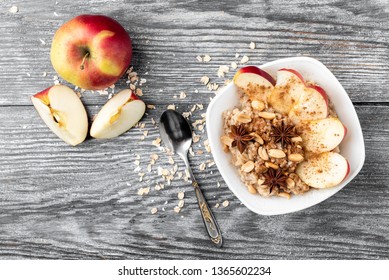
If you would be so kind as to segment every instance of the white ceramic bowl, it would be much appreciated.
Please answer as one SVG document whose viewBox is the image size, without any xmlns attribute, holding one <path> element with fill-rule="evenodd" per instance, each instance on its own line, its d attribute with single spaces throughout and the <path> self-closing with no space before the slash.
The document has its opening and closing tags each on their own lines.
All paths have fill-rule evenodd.
<svg viewBox="0 0 389 280">
<path fill-rule="evenodd" d="M 258 66 L 276 78 L 276 71 L 281 68 L 291 68 L 300 72 L 305 79 L 314 81 L 324 89 L 333 103 L 336 111 L 341 121 L 348 129 L 347 135 L 340 145 L 341 153 L 349 162 L 350 166 L 350 172 L 345 180 L 337 186 L 332 188 L 318 190 L 313 189 L 302 195 L 292 196 L 289 200 L 281 197 L 275 197 L 265 198 L 258 195 L 250 194 L 245 186 L 240 179 L 236 167 L 231 164 L 231 158 L 230 154 L 224 152 L 220 141 L 223 131 L 223 126 L 222 113 L 239 105 L 239 100 L 236 86 L 232 83 L 225 87 L 212 101 L 208 107 L 206 116 L 207 122 L 207 132 L 212 153 L 216 164 L 223 178 L 230 189 L 240 200 L 246 207 L 256 213 L 264 215 L 274 215 L 290 213 L 315 205 L 330 197 L 347 185 L 358 173 L 361 169 L 363 165 L 365 157 L 365 152 L 363 136 L 359 120 L 353 105 L 345 90 L 333 74 L 320 62 L 312 58 L 306 57 L 295 57 L 277 60 Z"/>
</svg>

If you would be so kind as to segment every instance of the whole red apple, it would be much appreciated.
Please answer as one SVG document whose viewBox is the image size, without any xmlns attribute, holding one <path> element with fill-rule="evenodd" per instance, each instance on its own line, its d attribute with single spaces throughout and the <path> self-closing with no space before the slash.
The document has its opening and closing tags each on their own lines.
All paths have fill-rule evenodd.
<svg viewBox="0 0 389 280">
<path fill-rule="evenodd" d="M 106 16 L 100 15 L 80 15 L 67 22 L 58 29 L 53 39 L 51 50 L 51 61 L 54 68 L 63 79 L 81 88 L 94 90 L 99 89 L 103 89 L 115 83 L 124 73 L 130 65 L 132 54 L 132 45 L 131 38 L 122 26 L 115 20 Z"/>
</svg>

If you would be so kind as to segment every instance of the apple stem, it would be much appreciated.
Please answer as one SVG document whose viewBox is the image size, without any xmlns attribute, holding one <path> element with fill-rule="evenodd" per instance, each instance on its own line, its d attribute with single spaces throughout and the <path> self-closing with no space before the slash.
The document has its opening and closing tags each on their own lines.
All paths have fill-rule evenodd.
<svg viewBox="0 0 389 280">
<path fill-rule="evenodd" d="M 80 67 L 81 70 L 84 70 L 85 66 L 84 68 L 85 60 L 89 57 L 90 53 L 88 52 L 86 52 L 86 54 L 84 56 L 81 64 Z"/>
</svg>

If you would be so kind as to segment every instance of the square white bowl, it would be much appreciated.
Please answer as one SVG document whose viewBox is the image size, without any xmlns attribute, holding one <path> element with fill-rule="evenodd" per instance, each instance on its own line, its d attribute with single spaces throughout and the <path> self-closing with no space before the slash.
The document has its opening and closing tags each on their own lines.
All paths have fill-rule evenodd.
<svg viewBox="0 0 389 280">
<path fill-rule="evenodd" d="M 341 154 L 349 161 L 350 167 L 350 173 L 339 185 L 332 188 L 324 189 L 312 189 L 302 195 L 293 195 L 289 200 L 281 197 L 275 197 L 265 198 L 258 195 L 250 194 L 240 178 L 237 169 L 231 162 L 231 157 L 230 153 L 224 153 L 220 138 L 223 134 L 223 124 L 222 113 L 240 105 L 236 86 L 232 82 L 228 85 L 213 99 L 208 107 L 206 116 L 207 126 L 207 131 L 209 142 L 215 162 L 222 176 L 229 188 L 240 200 L 245 206 L 254 212 L 263 215 L 276 215 L 289 213 L 301 210 L 319 203 L 330 197 L 347 185 L 359 172 L 364 164 L 365 154 L 365 150 L 363 136 L 359 120 L 354 107 L 349 97 L 343 87 L 329 69 L 316 59 L 305 57 L 294 57 L 274 61 L 258 66 L 276 78 L 276 72 L 281 68 L 289 68 L 294 69 L 301 73 L 306 80 L 312 80 L 324 89 L 332 102 L 339 117 L 342 122 L 347 128 L 347 135 L 340 144 Z"/>
</svg>

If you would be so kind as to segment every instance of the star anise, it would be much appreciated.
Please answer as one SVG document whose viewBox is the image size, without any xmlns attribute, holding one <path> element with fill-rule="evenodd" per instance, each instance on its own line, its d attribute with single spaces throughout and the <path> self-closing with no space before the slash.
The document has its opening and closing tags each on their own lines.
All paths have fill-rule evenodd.
<svg viewBox="0 0 389 280">
<path fill-rule="evenodd" d="M 272 126 L 272 131 L 270 135 L 270 136 L 274 137 L 276 143 L 281 142 L 282 147 L 286 148 L 285 147 L 285 145 L 289 145 L 292 143 L 291 138 L 296 137 L 297 135 L 295 131 L 295 127 L 292 125 L 286 125 L 282 122 L 279 126 Z"/>
<path fill-rule="evenodd" d="M 282 188 L 280 187 L 286 188 L 287 186 L 286 180 L 288 179 L 288 176 L 284 175 L 280 169 L 275 170 L 271 168 L 269 168 L 267 172 L 262 175 L 266 178 L 263 184 L 264 184 L 270 187 L 270 193 L 272 192 L 274 188 Z"/>
<path fill-rule="evenodd" d="M 250 141 L 254 139 L 255 137 L 249 134 L 242 125 L 237 126 L 233 125 L 231 127 L 231 132 L 230 136 L 233 138 L 232 147 L 234 147 L 236 146 L 240 152 L 241 153 L 243 153 L 245 149 L 249 142 Z"/>
</svg>

